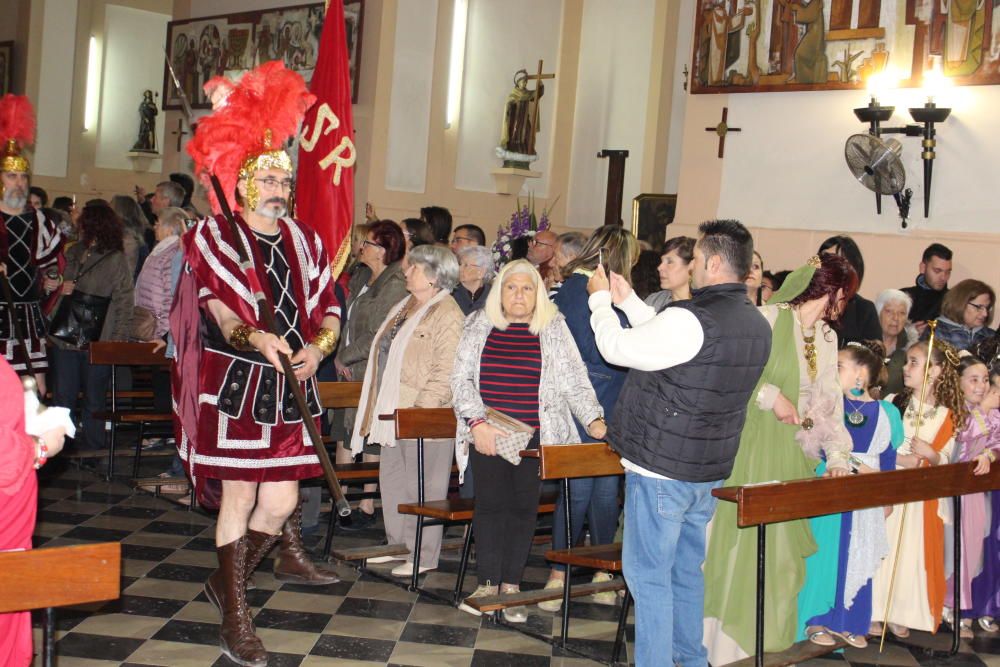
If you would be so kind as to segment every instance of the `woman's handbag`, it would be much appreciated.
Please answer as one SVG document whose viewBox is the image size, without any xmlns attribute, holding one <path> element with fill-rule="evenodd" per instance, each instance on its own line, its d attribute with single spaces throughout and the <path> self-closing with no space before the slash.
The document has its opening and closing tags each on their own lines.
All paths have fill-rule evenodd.
<svg viewBox="0 0 1000 667">
<path fill-rule="evenodd" d="M 134 306 L 131 336 L 135 340 L 144 342 L 154 340 L 157 322 L 155 316 L 152 311 L 144 306 Z"/>
<path fill-rule="evenodd" d="M 529 425 L 492 408 L 486 408 L 486 419 L 488 423 L 507 432 L 508 436 L 497 437 L 495 441 L 497 455 L 513 465 L 519 465 L 522 459 L 520 452 L 526 449 L 534 435 L 535 429 Z"/>
<path fill-rule="evenodd" d="M 111 296 L 103 297 L 89 294 L 76 289 L 71 294 L 62 296 L 50 322 L 48 335 L 78 349 L 84 349 L 91 341 L 99 340 L 111 301 Z M 84 275 L 95 267 L 112 253 L 108 253 L 76 277 L 76 283 Z"/>
</svg>

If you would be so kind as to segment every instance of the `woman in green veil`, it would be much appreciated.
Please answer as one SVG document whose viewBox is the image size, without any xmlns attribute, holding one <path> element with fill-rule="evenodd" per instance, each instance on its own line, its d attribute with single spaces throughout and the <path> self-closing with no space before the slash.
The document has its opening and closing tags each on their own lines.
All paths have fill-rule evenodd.
<svg viewBox="0 0 1000 667">
<path fill-rule="evenodd" d="M 829 475 L 847 474 L 851 439 L 843 424 L 843 408 L 837 368 L 837 336 L 832 329 L 846 302 L 857 290 L 858 276 L 842 256 L 812 257 L 807 264 L 794 271 L 761 310 L 773 329 L 771 354 L 749 405 L 733 472 L 724 486 L 812 478 L 822 457 L 826 459 Z M 757 530 L 736 528 L 736 505 L 719 502 L 712 524 L 705 568 L 705 641 L 712 664 L 724 664 L 754 653 Z M 765 651 L 781 651 L 793 644 L 801 633 L 798 623 L 798 595 L 805 579 L 805 559 L 816 551 L 816 541 L 806 519 L 768 526 L 765 584 Z M 833 600 L 835 579 L 831 573 L 828 596 Z"/>
</svg>

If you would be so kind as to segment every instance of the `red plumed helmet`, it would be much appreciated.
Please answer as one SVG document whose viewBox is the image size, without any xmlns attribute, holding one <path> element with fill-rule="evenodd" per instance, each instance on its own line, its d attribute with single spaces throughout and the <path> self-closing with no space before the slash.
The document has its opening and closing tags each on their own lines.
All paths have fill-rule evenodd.
<svg viewBox="0 0 1000 667">
<path fill-rule="evenodd" d="M 30 166 L 28 160 L 21 154 L 22 148 L 34 144 L 36 125 L 35 116 L 31 101 L 25 96 L 17 96 L 10 93 L 0 98 L 0 171 L 15 172 L 30 172 Z"/>
<path fill-rule="evenodd" d="M 307 109 L 315 102 L 315 96 L 309 93 L 303 78 L 297 73 L 287 69 L 281 61 L 271 61 L 245 73 L 239 82 L 226 84 L 217 77 L 206 83 L 206 89 L 213 98 L 215 109 L 211 114 L 198 122 L 194 136 L 186 148 L 193 159 L 196 173 L 206 186 L 213 211 L 217 213 L 221 210 L 210 182 L 210 175 L 214 174 L 219 179 L 231 208 L 238 210 L 235 193 L 238 181 L 243 177 L 251 187 L 253 172 L 261 168 L 275 167 L 291 171 L 291 162 L 282 147 L 296 134 Z"/>
</svg>

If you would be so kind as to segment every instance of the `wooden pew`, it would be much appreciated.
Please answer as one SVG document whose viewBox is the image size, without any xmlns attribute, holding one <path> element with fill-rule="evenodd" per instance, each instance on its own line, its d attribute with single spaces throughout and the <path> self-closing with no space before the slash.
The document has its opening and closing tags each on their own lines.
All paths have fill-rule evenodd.
<svg viewBox="0 0 1000 667">
<path fill-rule="evenodd" d="M 44 609 L 42 659 L 46 667 L 54 664 L 55 627 L 53 608 L 57 607 L 116 599 L 120 596 L 121 546 L 117 543 L 99 543 L 85 545 L 45 548 L 24 551 L 0 553 L 0 613 L 4 613 Z"/>
<path fill-rule="evenodd" d="M 571 598 L 587 596 L 602 592 L 624 590 L 626 595 L 622 603 L 611 664 L 617 663 L 624 643 L 624 634 L 631 599 L 623 577 L 607 582 L 571 585 L 572 566 L 584 567 L 620 573 L 622 569 L 621 543 L 572 548 L 570 486 L 569 481 L 573 479 L 624 474 L 620 458 L 606 443 L 544 444 L 537 450 L 522 451 L 522 457 L 539 458 L 539 475 L 542 480 L 560 480 L 563 486 L 567 544 L 570 548 L 547 551 L 545 559 L 566 565 L 563 591 L 542 589 L 510 595 L 499 595 L 467 600 L 466 604 L 483 612 L 494 611 L 513 606 L 530 605 L 562 597 L 562 630 L 559 645 L 566 648 Z"/>
<path fill-rule="evenodd" d="M 110 421 L 111 426 L 106 479 L 111 481 L 114 471 L 115 455 L 118 427 L 122 425 L 136 425 L 138 429 L 138 436 L 134 458 L 132 477 L 138 477 L 142 448 L 142 442 L 146 427 L 154 423 L 167 424 L 172 423 L 172 411 L 160 412 L 150 409 L 132 408 L 126 409 L 119 406 L 119 399 L 125 397 L 124 393 L 117 390 L 116 370 L 119 366 L 142 367 L 167 367 L 172 362 L 165 357 L 164 350 L 153 353 L 154 343 L 120 342 L 97 342 L 89 344 L 89 363 L 94 366 L 106 365 L 111 367 L 110 410 L 95 413 L 95 419 Z"/>
<path fill-rule="evenodd" d="M 949 497 L 953 497 L 954 599 L 959 607 L 961 575 L 961 495 L 1000 490 L 1000 465 L 994 465 L 988 475 L 976 476 L 972 474 L 974 463 L 966 462 L 953 464 L 835 478 L 820 478 L 736 487 L 722 487 L 712 492 L 719 500 L 737 503 L 737 525 L 741 528 L 754 526 L 758 529 L 755 657 L 731 664 L 746 667 L 751 665 L 772 667 L 797 663 L 846 646 L 842 641 L 831 647 L 822 647 L 806 642 L 801 642 L 778 654 L 764 654 L 764 597 L 766 546 L 766 526 L 773 523 L 870 508 Z M 957 653 L 960 645 L 960 624 L 955 622 L 950 655 Z"/>
</svg>

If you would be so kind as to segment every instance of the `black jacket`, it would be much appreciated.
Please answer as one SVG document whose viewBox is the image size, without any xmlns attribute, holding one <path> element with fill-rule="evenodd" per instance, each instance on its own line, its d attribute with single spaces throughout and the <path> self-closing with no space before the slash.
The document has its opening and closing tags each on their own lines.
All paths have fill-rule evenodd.
<svg viewBox="0 0 1000 667">
<path fill-rule="evenodd" d="M 848 302 L 837 326 L 839 348 L 843 349 L 849 342 L 859 342 L 867 340 L 882 340 L 882 331 L 880 321 L 874 303 L 859 295 L 855 295 Z"/>
<path fill-rule="evenodd" d="M 667 308 L 686 308 L 697 317 L 704 331 L 704 343 L 695 357 L 687 363 L 659 371 L 649 372 L 630 370 L 609 426 L 608 440 L 625 459 L 652 472 L 680 481 L 705 482 L 725 479 L 730 474 L 737 451 L 749 401 L 769 356 L 772 332 L 766 320 L 750 302 L 744 284 L 730 283 L 694 290 L 690 300 L 671 303 Z"/>
<path fill-rule="evenodd" d="M 901 288 L 903 292 L 910 296 L 913 302 L 909 312 L 909 321 L 914 322 L 925 321 L 935 319 L 940 315 L 941 305 L 943 299 L 948 290 L 947 286 L 939 291 L 929 288 L 924 281 L 923 275 L 918 275 L 913 286 Z"/>
</svg>

